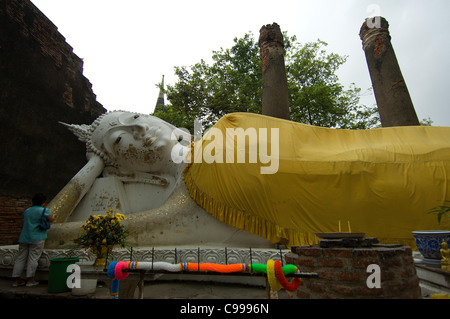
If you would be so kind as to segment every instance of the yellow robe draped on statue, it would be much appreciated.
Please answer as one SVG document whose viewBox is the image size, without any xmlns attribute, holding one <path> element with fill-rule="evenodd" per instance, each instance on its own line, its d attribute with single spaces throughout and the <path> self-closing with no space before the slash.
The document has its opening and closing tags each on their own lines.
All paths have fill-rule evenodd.
<svg viewBox="0 0 450 319">
<path fill-rule="evenodd" d="M 233 113 L 223 117 L 203 137 L 192 145 L 191 163 L 185 169 L 185 182 L 192 198 L 214 217 L 232 226 L 249 231 L 276 243 L 284 240 L 288 246 L 317 243 L 316 232 L 337 232 L 340 220 L 342 224 L 342 231 L 347 231 L 347 220 L 351 223 L 351 232 L 365 232 L 367 237 L 376 237 L 383 243 L 398 243 L 415 247 L 412 231 L 428 229 L 444 229 L 442 225 L 438 226 L 436 217 L 425 212 L 450 198 L 448 187 L 450 179 L 450 127 L 397 127 L 366 130 L 347 130 L 316 127 L 260 115 L 245 113 Z M 271 165 L 278 170 L 272 174 L 261 174 L 261 168 Z M 244 149 L 237 137 L 239 130 L 247 134 Z M 279 151 L 278 164 L 273 156 L 271 164 L 265 156 L 265 147 L 269 157 Z M 245 162 L 237 163 L 238 154 L 246 154 Z"/>
</svg>

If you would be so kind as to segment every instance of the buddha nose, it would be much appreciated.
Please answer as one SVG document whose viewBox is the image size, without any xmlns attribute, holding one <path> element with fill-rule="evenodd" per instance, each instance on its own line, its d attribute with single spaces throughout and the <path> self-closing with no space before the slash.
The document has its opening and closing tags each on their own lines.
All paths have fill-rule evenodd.
<svg viewBox="0 0 450 319">
<path fill-rule="evenodd" d="M 133 135 L 135 139 L 139 139 L 145 136 L 146 134 L 149 130 L 149 126 L 145 125 L 138 125 L 133 127 Z"/>
</svg>

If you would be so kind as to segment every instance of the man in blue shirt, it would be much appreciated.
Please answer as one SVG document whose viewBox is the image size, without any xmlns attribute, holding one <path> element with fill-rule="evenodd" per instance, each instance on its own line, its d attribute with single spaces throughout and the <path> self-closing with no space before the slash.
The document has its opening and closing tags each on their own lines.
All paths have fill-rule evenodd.
<svg viewBox="0 0 450 319">
<path fill-rule="evenodd" d="M 13 277 L 13 286 L 17 286 L 25 284 L 29 287 L 38 285 L 34 278 L 40 256 L 41 256 L 47 234 L 46 230 L 41 230 L 39 226 L 41 216 L 44 213 L 48 221 L 52 222 L 56 217 L 46 208 L 41 207 L 46 202 L 46 198 L 43 194 L 39 193 L 32 197 L 33 206 L 29 208 L 23 213 L 24 221 L 22 231 L 19 238 L 19 251 L 14 265 L 12 277 Z M 26 266 L 26 275 L 27 279 L 26 283 L 21 279 L 21 275 Z"/>
</svg>

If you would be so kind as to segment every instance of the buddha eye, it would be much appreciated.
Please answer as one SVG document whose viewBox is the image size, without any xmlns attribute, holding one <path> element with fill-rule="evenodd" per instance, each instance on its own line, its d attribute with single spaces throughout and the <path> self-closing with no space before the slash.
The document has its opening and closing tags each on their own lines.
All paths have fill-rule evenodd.
<svg viewBox="0 0 450 319">
<path fill-rule="evenodd" d="M 122 139 L 120 136 L 118 137 L 117 138 L 114 143 L 114 144 L 118 144 L 121 140 Z"/>
</svg>

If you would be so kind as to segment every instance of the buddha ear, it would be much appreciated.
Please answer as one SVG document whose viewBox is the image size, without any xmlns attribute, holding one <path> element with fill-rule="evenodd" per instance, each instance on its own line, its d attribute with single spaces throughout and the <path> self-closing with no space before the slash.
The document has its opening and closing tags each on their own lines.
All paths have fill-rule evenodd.
<svg viewBox="0 0 450 319">
<path fill-rule="evenodd" d="M 85 143 L 89 142 L 90 141 L 91 133 L 91 125 L 81 124 L 81 125 L 62 123 L 64 122 L 58 122 L 61 124 L 65 126 L 73 133 L 77 136 L 79 140 Z"/>
</svg>

